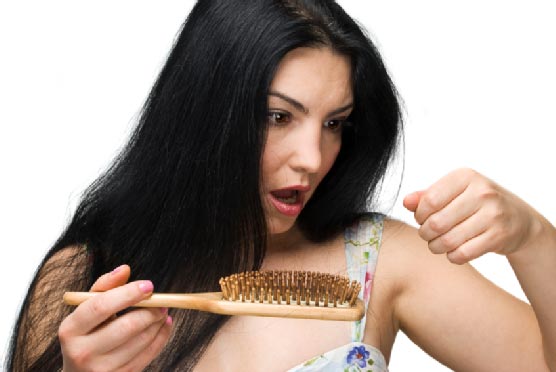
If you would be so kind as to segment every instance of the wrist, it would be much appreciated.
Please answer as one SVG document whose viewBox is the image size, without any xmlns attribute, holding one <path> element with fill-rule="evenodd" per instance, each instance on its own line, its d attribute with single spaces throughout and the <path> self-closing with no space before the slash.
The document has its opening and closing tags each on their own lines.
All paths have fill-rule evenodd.
<svg viewBox="0 0 556 372">
<path fill-rule="evenodd" d="M 507 255 L 508 260 L 512 261 L 514 260 L 527 261 L 527 258 L 532 258 L 542 253 L 540 252 L 556 252 L 556 227 L 540 214 L 535 213 L 537 217 L 531 223 L 528 230 L 527 238 L 520 247 L 513 252 Z"/>
</svg>

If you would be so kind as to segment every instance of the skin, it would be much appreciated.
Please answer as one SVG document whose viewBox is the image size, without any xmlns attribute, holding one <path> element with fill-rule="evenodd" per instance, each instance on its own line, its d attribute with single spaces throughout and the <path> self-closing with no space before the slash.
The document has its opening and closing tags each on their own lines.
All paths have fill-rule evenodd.
<svg viewBox="0 0 556 372">
<path fill-rule="evenodd" d="M 395 312 L 403 330 L 434 357 L 456 370 L 556 371 L 556 316 L 554 309 L 556 302 L 556 289 L 550 283 L 554 283 L 556 264 L 556 229 L 542 216 L 518 197 L 477 172 L 469 169 L 459 169 L 447 175 L 425 190 L 408 195 L 404 200 L 404 205 L 415 214 L 416 220 L 421 226 L 417 232 L 418 236 L 405 226 L 398 239 L 419 248 L 412 248 L 408 256 L 423 262 L 424 268 L 410 272 L 404 281 L 404 290 L 398 297 Z M 516 299 L 480 276 L 467 262 L 489 252 L 505 255 L 514 271 L 531 305 Z M 444 336 L 441 343 L 433 338 L 435 334 Z M 434 278 L 425 273 L 435 272 Z"/>
<path fill-rule="evenodd" d="M 310 189 L 304 193 L 305 203 L 309 200 L 315 189 L 333 165 L 341 147 L 341 123 L 346 120 L 352 110 L 353 100 L 351 89 L 349 60 L 344 56 L 332 53 L 328 49 L 298 48 L 285 56 L 278 69 L 271 85 L 268 106 L 269 129 L 262 158 L 262 176 L 263 180 L 262 197 L 270 233 L 275 234 L 286 232 L 294 225 L 297 216 L 287 216 L 279 212 L 268 201 L 270 191 L 294 185 L 309 185 Z"/>
<path fill-rule="evenodd" d="M 146 367 L 161 351 L 169 338 L 172 322 L 165 309 L 158 308 L 133 310 L 122 316 L 116 317 L 116 313 L 129 307 L 152 294 L 153 287 L 151 281 L 138 281 L 126 284 L 130 275 L 130 266 L 124 265 L 102 276 L 91 286 L 91 291 L 106 291 L 105 293 L 78 306 L 60 325 L 58 335 L 63 353 L 63 371 L 97 371 L 101 370 L 120 371 L 139 371 Z"/>
<path fill-rule="evenodd" d="M 459 371 L 543 371 L 556 370 L 556 327 L 556 286 L 546 284 L 556 281 L 556 229 L 522 200 L 477 172 L 459 168 L 426 189 L 408 195 L 403 202 L 405 207 L 414 212 L 419 230 L 395 220 L 386 220 L 371 296 L 363 342 L 378 348 L 388 361 L 396 334 L 401 329 L 425 351 L 450 368 Z M 299 110 L 285 100 L 274 96 L 269 96 L 269 111 L 288 111 L 293 119 L 284 126 L 271 126 L 263 157 L 263 202 L 271 231 L 268 251 L 262 269 L 297 269 L 346 274 L 343 235 L 317 245 L 307 241 L 297 229 L 294 217 L 277 214 L 265 200 L 265 192 L 293 184 L 308 183 L 311 187 L 306 196 L 306 201 L 332 165 L 341 145 L 341 138 L 326 125 L 331 120 L 349 115 L 349 109 L 332 118 L 329 113 L 351 103 L 349 60 L 327 49 L 304 48 L 293 51 L 280 64 L 271 88 L 301 103 L 306 110 Z M 81 305 L 61 324 L 59 333 L 66 371 L 96 370 L 100 366 L 114 366 L 115 370 L 139 371 L 160 352 L 169 337 L 171 322 L 164 311 L 157 309 L 138 309 L 117 318 L 114 314 L 147 296 L 139 287 L 140 282 L 128 283 L 129 267 L 123 266 L 117 273 L 103 275 L 91 289 L 107 291 Z M 217 370 L 222 371 L 282 371 L 315 356 L 350 342 L 350 324 L 346 322 L 249 317 L 232 317 L 217 333 L 196 367 L 197 371 Z M 468 262 L 488 252 L 494 252 L 506 256 L 531 303 L 524 303 L 500 289 L 479 274 Z M 125 330 L 119 334 L 108 331 L 114 327 Z M 270 114 L 269 120 L 278 118 Z"/>
</svg>

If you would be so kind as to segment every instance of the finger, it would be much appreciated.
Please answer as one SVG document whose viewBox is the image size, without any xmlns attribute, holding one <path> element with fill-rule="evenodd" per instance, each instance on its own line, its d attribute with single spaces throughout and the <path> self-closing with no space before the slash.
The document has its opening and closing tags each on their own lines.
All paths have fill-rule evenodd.
<svg viewBox="0 0 556 372">
<path fill-rule="evenodd" d="M 480 206 L 479 200 L 475 198 L 469 187 L 465 189 L 465 190 L 442 209 L 434 213 L 427 218 L 419 229 L 419 235 L 425 240 L 430 242 L 447 233 L 459 224 L 469 218 L 479 210 Z M 451 235 L 447 236 L 451 241 L 452 239 Z"/>
<path fill-rule="evenodd" d="M 106 291 L 83 303 L 76 308 L 62 323 L 59 330 L 60 337 L 82 335 L 88 334 L 92 330 L 105 321 L 113 315 L 135 304 L 148 297 L 152 294 L 153 288 L 152 282 L 146 280 L 134 282 Z"/>
<path fill-rule="evenodd" d="M 423 191 L 416 191 L 404 197 L 403 204 L 405 208 L 412 212 L 415 212 L 422 194 L 423 194 Z"/>
<path fill-rule="evenodd" d="M 415 218 L 418 224 L 422 225 L 429 216 L 443 208 L 465 190 L 469 184 L 469 180 L 472 174 L 472 171 L 464 170 L 459 170 L 453 172 L 442 178 L 423 192 L 420 198 L 419 203 L 415 211 Z"/>
<path fill-rule="evenodd" d="M 484 233 L 489 228 L 485 224 L 484 212 L 479 211 L 455 226 L 447 232 L 428 242 L 428 246 L 432 253 L 439 254 L 450 252 L 457 249 L 466 242 Z"/>
<path fill-rule="evenodd" d="M 447 253 L 447 257 L 450 262 L 461 265 L 479 257 L 488 252 L 492 250 L 493 243 L 492 234 L 486 232 L 469 240 L 462 245 L 458 248 L 452 251 Z"/>
<path fill-rule="evenodd" d="M 121 265 L 113 270 L 112 272 L 104 274 L 97 279 L 89 291 L 96 291 L 100 292 L 124 285 L 129 280 L 130 272 L 130 267 L 127 265 Z"/>
<path fill-rule="evenodd" d="M 151 324 L 139 333 L 128 339 L 122 344 L 106 353 L 99 360 L 99 364 L 110 370 L 114 370 L 128 364 L 146 350 L 154 341 L 157 336 L 165 325 L 168 320 L 167 310 L 165 310 L 163 314 L 160 310 L 159 313 L 165 315 Z"/>
<path fill-rule="evenodd" d="M 100 353 L 106 353 L 127 343 L 134 338 L 138 337 L 154 324 L 160 323 L 167 318 L 167 308 L 142 308 L 140 309 L 135 309 L 103 325 L 92 333 L 89 337 L 91 343 L 98 345 L 96 350 Z"/>
<path fill-rule="evenodd" d="M 152 343 L 135 356 L 129 364 L 122 366 L 121 370 L 137 370 L 139 371 L 145 369 L 160 353 L 166 345 L 170 337 L 172 328 L 172 319 L 169 315 L 160 329 Z"/>
</svg>

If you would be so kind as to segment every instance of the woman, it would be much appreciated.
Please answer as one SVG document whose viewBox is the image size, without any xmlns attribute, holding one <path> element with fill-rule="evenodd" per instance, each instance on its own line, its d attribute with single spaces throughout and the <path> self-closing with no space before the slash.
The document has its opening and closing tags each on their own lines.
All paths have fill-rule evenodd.
<svg viewBox="0 0 556 372">
<path fill-rule="evenodd" d="M 315 356 L 349 343 L 349 323 L 231 318 L 184 311 L 137 310 L 120 312 L 154 290 L 148 280 L 124 284 L 137 279 L 150 279 L 157 290 L 183 292 L 213 290 L 220 276 L 253 268 L 299 268 L 337 273 L 350 268 L 343 249 L 351 226 L 363 226 L 383 237 L 373 285 L 365 324 L 359 342 L 346 350 L 345 360 L 353 367 L 366 368 L 369 360 L 386 363 L 397 330 L 402 327 L 423 348 L 453 369 L 545 369 L 554 348 L 555 323 L 548 306 L 556 297 L 545 284 L 551 282 L 555 229 L 525 204 L 475 172 L 460 169 L 423 192 L 407 196 L 405 203 L 422 226 L 418 232 L 400 223 L 364 213 L 395 149 L 399 132 L 399 109 L 395 92 L 376 51 L 353 22 L 334 3 L 258 2 L 202 1 L 195 6 L 151 94 L 132 140 L 110 169 L 89 188 L 70 225 L 46 257 L 22 309 L 12 347 L 11 369 L 29 370 L 133 369 L 176 370 L 184 369 L 284 370 L 310 359 L 308 368 L 324 361 Z M 468 266 L 456 266 L 426 251 L 426 240 L 434 253 L 448 252 L 448 259 L 459 264 L 492 250 L 507 255 L 536 311 L 491 286 Z M 92 290 L 112 290 L 74 310 L 59 304 L 64 290 L 85 290 L 92 286 Z M 435 272 L 440 281 L 423 274 Z M 534 263 L 542 256 L 545 267 Z M 472 350 L 460 348 L 464 341 Z"/>
</svg>

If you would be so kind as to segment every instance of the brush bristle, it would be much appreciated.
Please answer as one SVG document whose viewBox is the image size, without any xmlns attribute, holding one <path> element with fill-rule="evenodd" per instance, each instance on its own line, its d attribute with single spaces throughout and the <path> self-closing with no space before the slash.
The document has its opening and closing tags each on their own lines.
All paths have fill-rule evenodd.
<svg viewBox="0 0 556 372">
<path fill-rule="evenodd" d="M 291 304 L 320 307 L 350 307 L 354 305 L 361 288 L 361 284 L 346 277 L 316 272 L 298 271 L 250 271 L 221 278 L 219 282 L 221 287 L 224 300 L 233 301 L 282 304 Z"/>
</svg>

